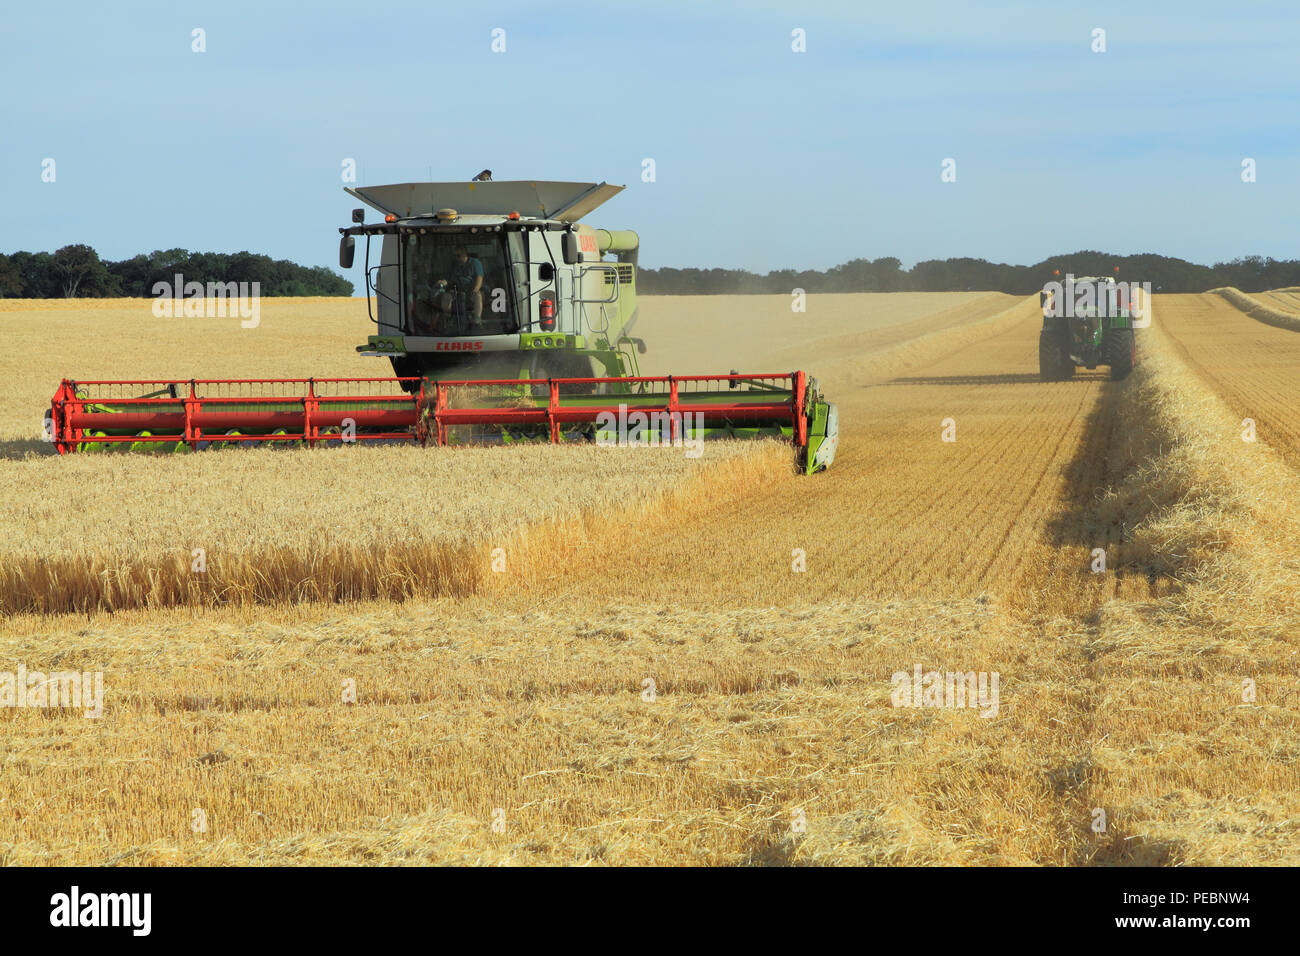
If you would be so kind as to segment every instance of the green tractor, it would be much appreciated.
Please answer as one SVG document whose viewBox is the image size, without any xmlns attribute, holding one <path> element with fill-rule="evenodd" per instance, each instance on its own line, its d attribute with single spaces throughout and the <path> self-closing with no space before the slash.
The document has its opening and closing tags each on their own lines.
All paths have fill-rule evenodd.
<svg viewBox="0 0 1300 956">
<path fill-rule="evenodd" d="M 1065 283 L 1049 282 L 1039 294 L 1044 319 L 1039 341 L 1040 377 L 1042 381 L 1062 381 L 1072 377 L 1077 366 L 1093 370 L 1100 366 L 1109 366 L 1111 380 L 1122 380 L 1130 374 L 1137 360 L 1135 329 L 1141 306 L 1137 298 L 1138 292 L 1130 292 L 1128 286 L 1110 277 L 1076 277 L 1067 274 Z"/>
</svg>

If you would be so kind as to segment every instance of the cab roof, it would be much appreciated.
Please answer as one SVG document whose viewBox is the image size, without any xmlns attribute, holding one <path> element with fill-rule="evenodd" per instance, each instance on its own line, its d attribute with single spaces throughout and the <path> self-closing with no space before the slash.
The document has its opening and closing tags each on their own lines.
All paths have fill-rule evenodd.
<svg viewBox="0 0 1300 956">
<path fill-rule="evenodd" d="M 603 183 L 584 183 L 549 181 L 489 181 L 473 182 L 406 183 L 360 187 L 345 187 L 345 191 L 385 215 L 392 214 L 401 219 L 431 217 L 438 209 L 453 208 L 464 219 L 484 217 L 488 221 L 496 221 L 515 211 L 524 217 L 575 222 L 601 205 L 626 187 Z"/>
</svg>

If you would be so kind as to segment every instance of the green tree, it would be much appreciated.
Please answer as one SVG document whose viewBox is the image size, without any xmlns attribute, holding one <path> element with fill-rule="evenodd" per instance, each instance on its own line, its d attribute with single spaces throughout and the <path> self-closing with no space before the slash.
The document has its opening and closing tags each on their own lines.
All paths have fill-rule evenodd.
<svg viewBox="0 0 1300 956">
<path fill-rule="evenodd" d="M 18 298 L 22 296 L 25 285 L 21 270 L 8 256 L 0 254 L 0 297 Z"/>
<path fill-rule="evenodd" d="M 51 262 L 52 271 L 59 283 L 64 297 L 69 298 L 77 297 L 79 292 L 90 295 L 107 292 L 112 286 L 110 274 L 96 252 L 90 245 L 74 244 L 60 248 L 55 252 Z"/>
</svg>

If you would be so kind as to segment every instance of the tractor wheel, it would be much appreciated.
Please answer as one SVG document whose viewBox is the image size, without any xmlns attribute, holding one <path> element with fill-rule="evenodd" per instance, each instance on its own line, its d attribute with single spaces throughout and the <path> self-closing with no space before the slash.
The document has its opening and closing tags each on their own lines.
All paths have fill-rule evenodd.
<svg viewBox="0 0 1300 956">
<path fill-rule="evenodd" d="M 1134 366 L 1136 357 L 1135 346 L 1135 337 L 1133 329 L 1118 329 L 1110 332 L 1108 338 L 1111 379 L 1117 381 L 1126 378 L 1131 372 Z"/>
<path fill-rule="evenodd" d="M 1074 365 L 1066 351 L 1062 346 L 1059 335 L 1045 330 L 1040 333 L 1039 353 L 1040 377 L 1041 381 L 1059 381 L 1071 378 L 1074 372 Z"/>
</svg>

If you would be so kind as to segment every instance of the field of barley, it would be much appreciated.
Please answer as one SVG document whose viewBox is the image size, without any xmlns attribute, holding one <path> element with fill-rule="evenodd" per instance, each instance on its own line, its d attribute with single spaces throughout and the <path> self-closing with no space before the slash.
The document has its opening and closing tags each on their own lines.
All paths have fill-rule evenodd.
<svg viewBox="0 0 1300 956">
<path fill-rule="evenodd" d="M 1300 861 L 1300 515 L 1300 436 L 1286 410 L 1300 406 L 1299 333 L 1257 320 L 1219 294 L 1159 297 L 1153 327 L 1139 334 L 1140 366 L 1124 383 L 1084 369 L 1070 382 L 1037 381 L 1038 302 L 991 293 L 809 296 L 806 313 L 792 313 L 788 297 L 647 297 L 641 304 L 646 374 L 808 370 L 840 406 L 841 442 L 834 468 L 813 478 L 793 474 L 788 450 L 775 442 L 709 444 L 698 462 L 676 451 L 563 448 L 240 450 L 189 456 L 54 456 L 40 439 L 41 415 L 60 378 L 386 374 L 351 350 L 369 331 L 360 301 L 265 300 L 257 330 L 224 319 L 156 320 L 147 302 L 1 303 L 0 410 L 0 669 L 104 671 L 105 714 L 1 708 L 0 863 L 183 864 L 1294 864 Z M 895 707 L 891 676 L 915 668 L 999 675 L 996 709 Z M 204 548 L 208 571 L 192 572 L 193 549 Z"/>
</svg>

